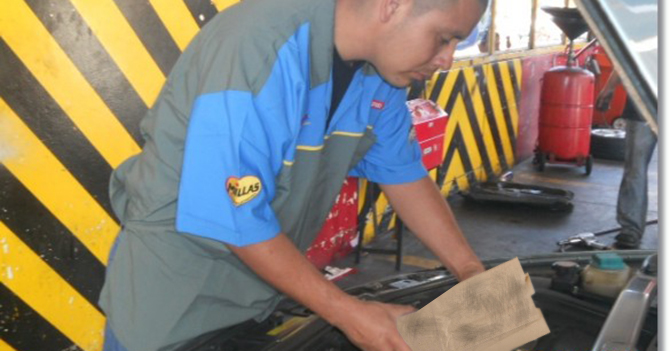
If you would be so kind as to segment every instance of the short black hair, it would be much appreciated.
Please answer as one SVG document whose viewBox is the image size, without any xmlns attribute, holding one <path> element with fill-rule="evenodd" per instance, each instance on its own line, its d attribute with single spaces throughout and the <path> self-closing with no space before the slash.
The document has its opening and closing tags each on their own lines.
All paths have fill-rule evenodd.
<svg viewBox="0 0 670 351">
<path fill-rule="evenodd" d="M 452 3 L 456 1 L 476 1 L 474 0 L 414 0 L 414 5 L 413 12 L 415 15 L 422 14 L 430 10 L 441 7 L 445 8 Z M 489 5 L 489 0 L 477 0 L 483 12 Z"/>
</svg>

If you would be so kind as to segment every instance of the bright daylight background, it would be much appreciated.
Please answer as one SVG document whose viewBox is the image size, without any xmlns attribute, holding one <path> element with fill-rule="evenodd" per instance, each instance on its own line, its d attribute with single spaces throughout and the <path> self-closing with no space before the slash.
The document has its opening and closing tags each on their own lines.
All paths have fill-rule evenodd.
<svg viewBox="0 0 670 351">
<path fill-rule="evenodd" d="M 498 34 L 499 40 L 494 53 L 525 50 L 529 48 L 530 40 L 532 9 L 532 0 L 497 0 L 496 8 L 495 29 Z M 552 21 L 550 15 L 542 11 L 542 7 L 565 7 L 567 0 L 539 0 L 535 36 L 535 48 L 562 45 L 562 32 Z M 486 37 L 491 18 L 490 8 L 492 1 L 490 0 L 489 8 L 472 34 L 459 45 L 455 57 L 460 58 L 486 54 L 486 46 L 478 44 L 486 41 Z M 579 37 L 575 42 L 586 41 L 587 33 Z M 568 7 L 575 7 L 574 0 L 569 0 Z"/>
</svg>

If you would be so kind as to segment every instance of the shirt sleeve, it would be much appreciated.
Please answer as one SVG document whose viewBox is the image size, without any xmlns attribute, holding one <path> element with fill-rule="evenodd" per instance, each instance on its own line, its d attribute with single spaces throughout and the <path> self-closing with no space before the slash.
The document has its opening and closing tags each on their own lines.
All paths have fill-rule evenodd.
<svg viewBox="0 0 670 351">
<path fill-rule="evenodd" d="M 405 104 L 406 94 L 403 89 L 393 89 L 388 103 L 384 107 L 372 128 L 376 141 L 364 157 L 352 170 L 349 174 L 350 176 L 363 177 L 371 181 L 383 184 L 395 184 L 412 182 L 420 179 L 428 175 L 422 163 L 420 146 L 415 138 L 410 138 L 411 118 L 409 111 Z"/>
<path fill-rule="evenodd" d="M 201 92 L 193 101 L 186 135 L 177 204 L 176 223 L 177 230 L 239 246 L 249 245 L 273 238 L 281 232 L 279 220 L 271 205 L 276 193 L 276 178 L 282 168 L 284 157 L 297 136 L 309 86 L 309 57 L 307 49 L 310 38 L 309 24 L 304 24 L 290 37 L 276 46 L 268 46 L 263 37 L 256 37 L 257 41 L 241 35 L 223 38 L 233 42 L 217 45 L 219 36 L 213 35 L 208 37 L 213 42 L 202 41 L 197 55 L 192 56 L 198 63 L 191 75 L 197 82 L 194 88 Z"/>
<path fill-rule="evenodd" d="M 188 128 L 179 190 L 176 223 L 177 230 L 239 246 L 243 246 L 274 238 L 280 231 L 280 225 L 270 204 L 274 196 L 274 186 L 275 176 L 270 143 L 256 111 L 254 98 L 247 92 L 225 91 L 200 96 L 195 102 Z"/>
</svg>

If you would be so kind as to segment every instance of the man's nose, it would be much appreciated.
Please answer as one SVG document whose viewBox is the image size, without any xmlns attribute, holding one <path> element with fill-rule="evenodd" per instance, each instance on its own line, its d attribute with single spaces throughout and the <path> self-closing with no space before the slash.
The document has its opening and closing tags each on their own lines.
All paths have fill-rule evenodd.
<svg viewBox="0 0 670 351">
<path fill-rule="evenodd" d="M 435 58 L 435 64 L 440 68 L 438 69 L 444 71 L 450 69 L 453 63 L 453 57 L 456 50 L 457 42 L 456 40 L 453 40 L 441 50 L 438 53 Z"/>
</svg>

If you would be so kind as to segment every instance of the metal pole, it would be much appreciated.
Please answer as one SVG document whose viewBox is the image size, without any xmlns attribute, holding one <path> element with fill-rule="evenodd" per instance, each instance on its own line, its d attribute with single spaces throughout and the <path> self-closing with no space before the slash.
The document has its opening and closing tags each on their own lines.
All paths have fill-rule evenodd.
<svg viewBox="0 0 670 351">
<path fill-rule="evenodd" d="M 529 41 L 528 45 L 529 49 L 533 49 L 537 46 L 535 44 L 536 26 L 539 0 L 532 0 L 531 21 L 531 26 L 529 36 Z"/>
<path fill-rule="evenodd" d="M 561 35 L 562 40 L 562 44 L 565 45 L 569 43 L 569 41 L 567 37 L 563 32 Z M 570 0 L 565 0 L 564 3 L 564 7 L 568 8 L 570 4 Z M 572 46 L 571 40 L 570 43 Z"/>
<path fill-rule="evenodd" d="M 496 14 L 497 0 L 491 0 L 491 22 L 489 27 L 488 40 L 488 49 L 489 54 L 493 54 L 497 49 L 495 45 L 496 43 L 496 27 L 495 22 Z"/>
</svg>

